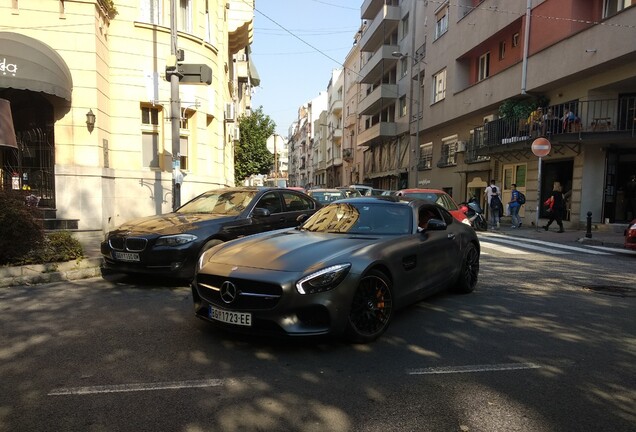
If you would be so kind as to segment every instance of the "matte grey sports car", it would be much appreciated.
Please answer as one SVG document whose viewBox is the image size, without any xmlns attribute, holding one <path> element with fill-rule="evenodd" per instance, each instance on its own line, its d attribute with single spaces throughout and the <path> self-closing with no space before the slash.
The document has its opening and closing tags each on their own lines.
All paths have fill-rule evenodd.
<svg viewBox="0 0 636 432">
<path fill-rule="evenodd" d="M 462 293 L 472 292 L 477 284 L 479 268 L 480 244 L 472 228 L 455 220 L 451 214 L 440 206 L 423 200 L 403 201 L 396 197 L 342 199 L 322 208 L 299 227 L 258 234 L 219 245 L 205 252 L 199 260 L 192 286 L 195 315 L 230 330 L 291 335 L 343 335 L 353 342 L 369 342 L 380 336 L 387 328 L 396 310 L 446 288 Z"/>
</svg>

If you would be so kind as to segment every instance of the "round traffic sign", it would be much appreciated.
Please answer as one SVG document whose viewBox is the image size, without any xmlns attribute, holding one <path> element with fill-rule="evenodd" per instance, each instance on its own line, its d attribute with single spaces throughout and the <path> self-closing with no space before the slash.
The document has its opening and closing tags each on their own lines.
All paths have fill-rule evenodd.
<svg viewBox="0 0 636 432">
<path fill-rule="evenodd" d="M 550 153 L 551 149 L 551 145 L 550 141 L 545 138 L 538 138 L 533 141 L 531 148 L 534 155 L 538 157 L 542 157 L 546 156 Z"/>
</svg>

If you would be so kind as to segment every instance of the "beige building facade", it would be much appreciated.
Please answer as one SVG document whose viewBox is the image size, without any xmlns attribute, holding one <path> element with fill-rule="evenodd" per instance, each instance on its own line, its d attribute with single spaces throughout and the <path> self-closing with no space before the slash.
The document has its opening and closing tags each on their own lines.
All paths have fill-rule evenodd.
<svg viewBox="0 0 636 432">
<path fill-rule="evenodd" d="M 252 39 L 253 1 L 231 1 L 195 0 L 176 2 L 176 48 L 172 40 L 171 2 L 166 0 L 106 1 L 38 1 L 34 3 L 5 1 L 0 6 L 0 60 L 15 71 L 0 78 L 0 98 L 10 100 L 19 149 L 1 149 L 2 188 L 14 188 L 17 175 L 19 188 L 29 190 L 40 198 L 40 207 L 54 210 L 57 219 L 75 220 L 79 231 L 103 232 L 131 218 L 171 211 L 173 204 L 173 178 L 180 182 L 181 204 L 212 187 L 234 185 L 233 151 L 240 129 L 237 120 L 250 109 L 251 85 L 258 85 L 258 76 L 249 59 L 249 45 Z M 165 72 L 173 54 L 180 60 L 185 64 L 203 65 L 212 71 L 211 84 L 181 83 L 178 87 L 179 113 L 171 113 L 171 103 L 175 98 Z M 173 122 L 178 122 L 179 135 L 178 152 L 180 171 L 173 173 Z"/>
</svg>

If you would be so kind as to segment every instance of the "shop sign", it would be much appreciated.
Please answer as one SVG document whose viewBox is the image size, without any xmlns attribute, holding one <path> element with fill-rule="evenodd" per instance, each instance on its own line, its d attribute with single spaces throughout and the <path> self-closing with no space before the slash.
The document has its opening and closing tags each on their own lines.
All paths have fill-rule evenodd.
<svg viewBox="0 0 636 432">
<path fill-rule="evenodd" d="M 0 61 L 0 71 L 4 76 L 8 73 L 13 74 L 11 75 L 15 76 L 17 72 L 17 64 L 13 63 L 7 63 L 7 59 L 3 57 Z"/>
</svg>

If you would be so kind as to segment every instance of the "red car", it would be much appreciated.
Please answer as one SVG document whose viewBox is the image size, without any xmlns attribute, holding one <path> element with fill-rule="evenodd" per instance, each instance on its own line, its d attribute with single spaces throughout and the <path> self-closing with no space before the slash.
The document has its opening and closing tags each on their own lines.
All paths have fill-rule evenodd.
<svg viewBox="0 0 636 432">
<path fill-rule="evenodd" d="M 427 200 L 439 204 L 451 213 L 457 221 L 470 225 L 471 225 L 466 215 L 459 207 L 449 194 L 441 190 L 433 189 L 419 189 L 415 188 L 413 189 L 404 189 L 396 191 L 393 195 Z"/>
<path fill-rule="evenodd" d="M 636 250 L 636 219 L 633 219 L 629 225 L 629 226 L 625 231 L 625 237 L 624 248 L 629 249 Z"/>
</svg>

